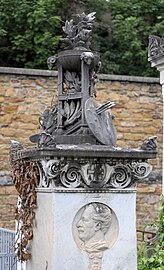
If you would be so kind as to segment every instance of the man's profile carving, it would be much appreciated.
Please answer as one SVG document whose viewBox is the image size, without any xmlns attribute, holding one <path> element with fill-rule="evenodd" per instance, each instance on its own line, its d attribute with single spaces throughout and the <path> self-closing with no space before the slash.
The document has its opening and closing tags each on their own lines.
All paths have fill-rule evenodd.
<svg viewBox="0 0 164 270">
<path fill-rule="evenodd" d="M 84 206 L 80 211 L 80 213 L 77 213 L 77 218 L 75 215 L 74 223 L 74 227 L 76 231 L 75 233 L 73 232 L 75 240 L 79 248 L 84 251 L 88 253 L 89 263 L 88 270 L 100 270 L 103 256 L 103 252 L 111 247 L 111 243 L 110 243 L 109 237 L 106 237 L 111 227 L 113 218 L 116 219 L 113 212 L 107 205 L 98 202 L 94 202 Z M 112 238 L 111 242 L 113 242 Z"/>
</svg>

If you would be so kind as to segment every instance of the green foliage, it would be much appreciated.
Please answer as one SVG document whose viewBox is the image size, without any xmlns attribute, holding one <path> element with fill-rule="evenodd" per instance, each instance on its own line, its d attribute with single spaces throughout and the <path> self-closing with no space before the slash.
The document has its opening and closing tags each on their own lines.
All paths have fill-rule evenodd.
<svg viewBox="0 0 164 270">
<path fill-rule="evenodd" d="M 6 65 L 23 67 L 44 68 L 46 67 L 46 60 L 51 54 L 55 53 L 61 36 L 61 24 L 60 17 L 55 15 L 55 11 L 56 7 L 53 0 L 16 0 L 12 1 L 8 0 L 0 0 L 0 35 L 1 39 L 0 43 L 1 47 L 1 65 L 7 66 Z"/>
<path fill-rule="evenodd" d="M 146 248 L 142 245 L 139 253 L 138 264 L 138 270 L 164 270 L 164 198 L 162 201 L 162 205 L 160 209 L 160 214 L 159 219 L 156 224 L 158 232 L 158 239 L 155 246 L 153 255 L 149 258 L 146 257 Z"/>
<path fill-rule="evenodd" d="M 164 22 L 163 18 L 164 10 L 164 0 L 157 0 L 152 2 L 152 0 L 100 0 L 72 0 L 70 5 L 70 0 L 0 0 L 0 58 L 0 66 L 12 66 L 36 68 L 47 68 L 46 63 L 46 59 L 50 56 L 57 53 L 63 48 L 60 41 L 61 36 L 65 37 L 62 28 L 66 19 L 70 20 L 75 14 L 83 12 L 87 13 L 96 11 L 96 20 L 93 31 L 93 44 L 92 49 L 99 51 L 101 55 L 102 65 L 101 72 L 106 73 L 147 76 L 158 76 L 157 70 L 151 68 L 147 60 L 147 56 L 148 36 L 152 34 L 161 36 L 164 32 Z"/>
<path fill-rule="evenodd" d="M 111 0 L 110 3 L 112 19 L 111 30 L 111 34 L 110 32 L 111 39 L 108 44 L 108 49 L 104 52 L 103 56 L 105 64 L 103 68 L 103 72 L 107 71 L 107 72 L 111 73 L 132 75 L 153 76 L 157 75 L 158 73 L 150 67 L 150 62 L 149 64 L 147 60 L 147 56 L 148 36 L 152 34 L 161 36 L 164 32 L 164 20 L 162 16 L 164 13 L 164 0 L 158 0 L 153 2 L 150 0 L 143 1 L 141 0 Z"/>
</svg>

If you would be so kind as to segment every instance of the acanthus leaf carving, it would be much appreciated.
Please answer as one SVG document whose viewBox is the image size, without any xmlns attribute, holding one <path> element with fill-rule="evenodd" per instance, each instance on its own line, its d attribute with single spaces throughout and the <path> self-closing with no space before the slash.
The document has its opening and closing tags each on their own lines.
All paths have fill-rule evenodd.
<svg viewBox="0 0 164 270">
<path fill-rule="evenodd" d="M 45 174 L 44 167 L 45 161 L 43 160 L 41 161 L 39 161 L 38 164 L 39 171 L 40 177 L 40 182 L 38 187 L 40 188 L 44 187 L 42 188 L 48 188 L 49 186 L 49 180 L 46 176 Z"/>
<path fill-rule="evenodd" d="M 77 47 L 83 47 L 89 49 L 91 36 L 92 33 L 93 21 L 95 18 L 95 12 L 90 13 L 87 15 L 83 12 L 82 14 L 78 14 L 77 17 L 77 24 L 74 24 L 74 20 L 72 18 L 69 22 L 68 19 L 65 23 L 65 26 L 63 26 L 63 30 L 66 34 L 68 36 L 62 40 L 66 43 L 67 43 L 70 49 L 73 49 Z"/>
<path fill-rule="evenodd" d="M 79 75 L 75 72 L 70 72 L 67 70 L 64 74 L 64 81 L 66 85 L 67 89 L 68 94 L 69 93 L 73 93 L 80 92 L 81 90 L 81 83 Z"/>
<path fill-rule="evenodd" d="M 50 108 L 45 109 L 42 115 L 42 116 L 39 117 L 39 122 L 43 130 L 40 134 L 39 137 L 38 143 L 39 147 L 54 145 L 56 144 L 55 135 L 56 137 L 57 125 L 57 105 L 55 105 Z"/>
<path fill-rule="evenodd" d="M 81 105 L 79 100 L 76 101 L 76 102 L 72 100 L 71 102 L 65 101 L 64 102 L 64 107 L 62 112 L 63 118 L 64 116 L 63 126 L 65 127 L 69 125 L 74 123 L 74 122 L 80 118 L 81 114 Z"/>
<path fill-rule="evenodd" d="M 58 159 L 56 157 L 56 159 L 45 161 L 47 160 L 43 160 L 39 162 L 40 173 L 41 177 L 40 187 L 54 187 L 56 186 L 55 182 L 61 171 L 61 170 L 65 165 L 65 163 L 63 163 Z"/>
</svg>

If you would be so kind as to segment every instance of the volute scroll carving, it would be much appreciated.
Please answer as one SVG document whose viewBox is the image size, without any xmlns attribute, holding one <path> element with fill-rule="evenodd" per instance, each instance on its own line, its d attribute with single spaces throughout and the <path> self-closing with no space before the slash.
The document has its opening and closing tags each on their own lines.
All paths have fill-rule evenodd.
<svg viewBox="0 0 164 270">
<path fill-rule="evenodd" d="M 76 188 L 80 186 L 81 182 L 82 176 L 80 172 L 79 166 L 76 164 L 67 164 L 62 170 L 60 176 L 61 180 L 61 184 L 62 183 L 64 187 L 69 188 Z"/>
<path fill-rule="evenodd" d="M 57 56 L 50 56 L 47 60 L 47 64 L 49 69 L 53 69 L 52 68 L 55 64 L 57 61 Z"/>
<path fill-rule="evenodd" d="M 121 165 L 117 165 L 113 167 L 111 174 L 111 181 L 110 183 L 112 187 L 117 188 L 125 188 L 129 186 L 131 184 L 132 180 L 132 173 L 128 167 L 129 166 L 127 166 L 120 164 Z"/>
<path fill-rule="evenodd" d="M 62 158 L 56 158 L 49 160 L 43 160 L 40 162 L 41 170 L 41 176 L 44 188 L 46 186 L 55 187 L 69 189 L 73 188 L 78 190 L 78 188 L 83 189 L 106 189 L 108 190 L 113 189 L 125 189 L 133 185 L 134 185 L 135 181 L 142 179 L 148 176 L 152 170 L 152 166 L 145 162 L 139 162 L 135 161 L 124 164 L 118 163 L 114 160 L 112 165 L 112 160 L 101 161 L 98 159 L 87 159 L 84 161 L 83 159 L 69 160 Z"/>
</svg>

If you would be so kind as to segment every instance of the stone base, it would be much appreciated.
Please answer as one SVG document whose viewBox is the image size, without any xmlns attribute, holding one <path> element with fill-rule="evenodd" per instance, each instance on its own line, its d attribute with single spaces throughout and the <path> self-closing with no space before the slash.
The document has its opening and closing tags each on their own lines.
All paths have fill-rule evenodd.
<svg viewBox="0 0 164 270">
<path fill-rule="evenodd" d="M 34 237 L 31 243 L 32 258 L 27 264 L 27 270 L 83 270 L 125 270 L 129 269 L 133 270 L 137 270 L 136 230 L 136 204 L 135 206 L 136 198 L 135 190 L 130 189 L 124 190 L 112 190 L 107 193 L 58 193 L 53 189 L 47 189 L 38 189 L 38 208 L 36 212 L 36 226 L 34 230 Z M 112 219 L 107 231 L 96 229 L 103 236 L 103 240 L 99 238 L 94 246 L 87 248 L 86 247 L 91 240 L 85 243 L 87 237 L 84 233 L 85 226 L 90 224 L 83 220 L 85 209 L 92 214 L 92 209 L 96 204 L 99 212 L 102 208 L 109 209 L 112 215 Z M 92 233 L 90 231 L 90 238 Z"/>
</svg>

